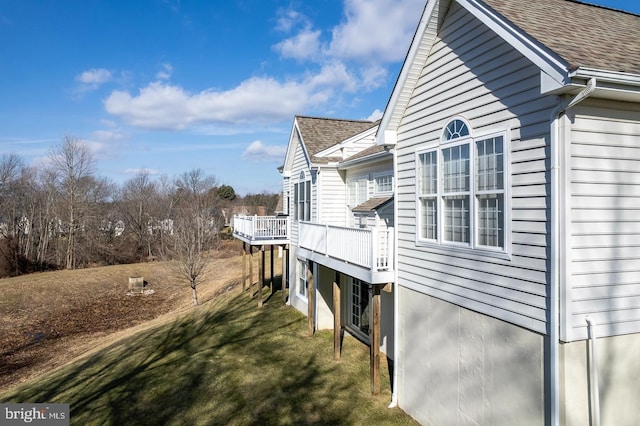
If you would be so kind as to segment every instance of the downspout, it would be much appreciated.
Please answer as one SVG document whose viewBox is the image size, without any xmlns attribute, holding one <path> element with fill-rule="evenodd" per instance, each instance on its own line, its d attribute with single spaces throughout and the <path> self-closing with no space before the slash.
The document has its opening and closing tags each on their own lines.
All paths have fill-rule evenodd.
<svg viewBox="0 0 640 426">
<path fill-rule="evenodd" d="M 397 220 L 398 216 L 397 183 L 397 149 L 391 149 L 393 161 L 394 197 L 394 243 L 393 259 L 392 259 L 394 271 L 393 296 L 393 334 L 394 338 L 393 361 L 392 393 L 389 408 L 394 408 L 398 406 L 398 391 L 399 347 L 399 337 L 398 302 L 399 294 L 397 257 L 398 259 L 398 225 Z"/>
<path fill-rule="evenodd" d="M 560 267 L 562 263 L 560 245 L 560 208 L 561 204 L 560 195 L 560 143 L 559 120 L 561 115 L 569 108 L 574 106 L 591 95 L 596 86 L 596 78 L 591 78 L 585 88 L 580 92 L 567 104 L 561 103 L 552 111 L 550 135 L 551 153 L 551 249 L 550 316 L 549 338 L 550 342 L 550 374 L 551 378 L 550 399 L 550 422 L 552 426 L 558 426 L 560 422 L 560 387 L 559 360 L 560 294 L 561 271 Z"/>
<path fill-rule="evenodd" d="M 597 325 L 595 321 L 587 315 L 585 319 L 588 325 L 591 353 L 591 366 L 590 371 L 591 381 L 591 390 L 590 392 L 593 403 L 592 421 L 594 426 L 600 426 L 600 404 L 599 391 L 598 376 L 597 353 L 597 344 L 596 327 Z"/>
</svg>

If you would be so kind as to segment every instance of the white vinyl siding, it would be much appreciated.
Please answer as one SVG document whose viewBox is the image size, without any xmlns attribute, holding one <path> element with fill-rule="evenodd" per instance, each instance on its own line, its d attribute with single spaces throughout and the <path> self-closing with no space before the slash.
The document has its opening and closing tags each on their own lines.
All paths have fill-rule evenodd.
<svg viewBox="0 0 640 426">
<path fill-rule="evenodd" d="M 415 88 L 398 130 L 396 187 L 398 251 L 398 277 L 400 285 L 527 328 L 545 334 L 549 259 L 547 254 L 549 242 L 547 220 L 549 216 L 548 158 L 549 120 L 551 110 L 555 107 L 555 97 L 541 97 L 539 69 L 454 2 L 430 51 L 429 57 Z M 505 256 L 486 256 L 487 250 L 452 249 L 435 245 L 416 245 L 416 234 L 439 239 L 428 227 L 421 229 L 417 205 L 427 205 L 435 194 L 427 189 L 415 188 L 429 176 L 417 176 L 419 156 L 415 153 L 439 144 L 444 128 L 452 117 L 463 116 L 477 135 L 506 130 L 505 142 L 510 155 L 506 162 L 509 179 L 505 179 L 505 190 L 510 191 L 511 208 L 507 212 L 504 246 L 511 248 Z M 485 204 L 488 215 L 494 205 L 489 202 Z"/>
<path fill-rule="evenodd" d="M 591 101 L 580 105 L 576 109 L 571 134 L 572 141 L 569 155 L 570 171 L 567 180 L 570 190 L 570 237 L 567 248 L 570 261 L 568 282 L 571 284 L 567 309 L 568 340 L 583 339 L 587 336 L 585 316 L 589 315 L 598 325 L 598 337 L 640 332 L 640 232 L 640 118 L 636 109 L 611 109 L 609 103 Z"/>
<path fill-rule="evenodd" d="M 338 171 L 334 168 L 323 168 L 318 179 L 318 206 L 319 210 L 317 218 L 320 223 L 325 223 L 340 226 L 346 226 L 347 209 L 347 205 L 345 185 L 342 177 Z"/>
</svg>

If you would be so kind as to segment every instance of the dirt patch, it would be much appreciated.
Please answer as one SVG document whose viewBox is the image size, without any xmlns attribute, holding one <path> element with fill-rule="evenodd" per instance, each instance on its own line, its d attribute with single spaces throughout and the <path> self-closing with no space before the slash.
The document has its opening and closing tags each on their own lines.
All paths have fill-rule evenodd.
<svg viewBox="0 0 640 426">
<path fill-rule="evenodd" d="M 33 274 L 0 280 L 0 390 L 66 363 L 100 343 L 113 334 L 167 314 L 192 308 L 191 290 L 189 286 L 173 275 L 171 265 L 163 262 L 151 262 L 141 264 L 112 266 L 71 271 L 58 271 Z M 198 288 L 199 302 L 204 303 L 231 287 L 241 285 L 242 267 L 242 258 L 236 245 L 230 245 L 217 254 L 207 278 Z M 129 295 L 128 277 L 144 276 L 146 294 Z"/>
</svg>

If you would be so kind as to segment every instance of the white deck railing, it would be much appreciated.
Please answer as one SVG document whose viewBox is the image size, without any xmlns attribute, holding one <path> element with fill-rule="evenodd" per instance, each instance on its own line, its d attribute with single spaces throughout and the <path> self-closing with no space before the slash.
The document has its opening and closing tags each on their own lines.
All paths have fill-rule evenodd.
<svg viewBox="0 0 640 426">
<path fill-rule="evenodd" d="M 251 240 L 284 240 L 288 239 L 289 233 L 289 221 L 288 217 L 267 216 L 239 216 L 235 215 L 233 219 L 233 234 L 246 237 Z"/>
<path fill-rule="evenodd" d="M 303 248 L 376 271 L 391 270 L 393 265 L 393 228 L 368 228 L 362 229 L 318 224 L 306 222 L 300 222 L 300 228 L 299 245 Z"/>
</svg>

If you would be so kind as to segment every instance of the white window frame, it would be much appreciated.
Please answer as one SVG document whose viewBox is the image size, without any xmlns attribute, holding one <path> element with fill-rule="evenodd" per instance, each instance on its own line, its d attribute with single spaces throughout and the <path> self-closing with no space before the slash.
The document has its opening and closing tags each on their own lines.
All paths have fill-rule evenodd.
<svg viewBox="0 0 640 426">
<path fill-rule="evenodd" d="M 347 203 L 350 208 L 353 208 L 365 202 L 370 198 L 369 193 L 369 175 L 365 174 L 361 175 L 358 175 L 348 178 L 346 183 L 347 193 Z M 360 194 L 364 191 L 364 199 L 361 199 Z"/>
<path fill-rule="evenodd" d="M 386 172 L 374 174 L 373 179 L 374 189 L 374 193 L 376 196 L 387 195 L 392 195 L 394 186 L 394 178 L 392 172 Z M 388 185 L 390 189 L 382 190 L 380 189 L 379 180 L 381 179 L 388 179 L 388 183 L 385 183 L 385 186 Z"/>
<path fill-rule="evenodd" d="M 510 189 L 511 185 L 510 172 L 510 129 L 481 133 L 474 133 L 466 120 L 456 117 L 448 121 L 443 131 L 441 140 L 432 142 L 417 148 L 415 152 L 416 172 L 416 197 L 415 201 L 416 215 L 416 246 L 437 246 L 444 249 L 467 250 L 492 256 L 509 258 L 511 254 L 511 204 Z M 478 166 L 477 142 L 488 141 L 494 138 L 502 138 L 502 189 L 478 190 Z M 480 200 L 494 195 L 502 198 L 502 233 L 503 245 L 499 247 L 480 244 L 479 226 Z M 454 192 L 444 192 L 443 151 L 467 144 L 469 155 L 468 171 L 469 175 L 468 188 Z M 444 236 L 445 223 L 444 210 L 446 197 L 467 196 L 469 201 L 469 242 L 448 241 Z M 425 157 L 435 155 L 436 163 L 436 192 L 431 188 L 423 188 L 423 161 Z M 467 127 L 470 134 L 449 140 L 445 138 L 447 127 L 455 120 L 461 120 Z M 428 228 L 423 228 L 425 217 L 425 208 L 435 206 L 435 232 L 425 232 Z M 433 226 L 428 229 L 434 230 Z"/>
<path fill-rule="evenodd" d="M 307 290 L 308 284 L 307 278 L 308 274 L 308 264 L 306 260 L 301 259 L 297 259 L 297 272 L 298 278 L 297 287 L 297 296 L 302 299 L 306 301 L 308 300 Z"/>
<path fill-rule="evenodd" d="M 371 326 L 371 293 L 369 289 L 369 285 L 363 281 L 349 276 L 348 298 L 347 302 L 348 306 L 348 318 L 347 323 L 351 331 L 368 343 L 369 337 L 369 330 Z M 367 313 L 367 325 L 366 323 L 367 330 L 366 332 L 361 329 L 362 317 L 363 312 L 360 311 L 362 305 L 360 302 L 357 308 L 357 313 L 354 309 L 354 297 L 357 297 L 358 302 L 362 300 L 361 290 L 364 289 L 367 299 L 367 306 L 369 309 Z M 353 290 L 356 285 L 359 287 L 360 292 L 356 295 L 355 295 Z M 354 315 L 358 315 L 358 324 L 353 323 Z"/>
<path fill-rule="evenodd" d="M 311 182 L 310 178 L 307 178 L 305 172 L 301 170 L 299 177 L 299 181 L 294 184 L 294 205 L 295 209 L 294 216 L 294 220 L 299 221 L 311 221 Z"/>
</svg>

